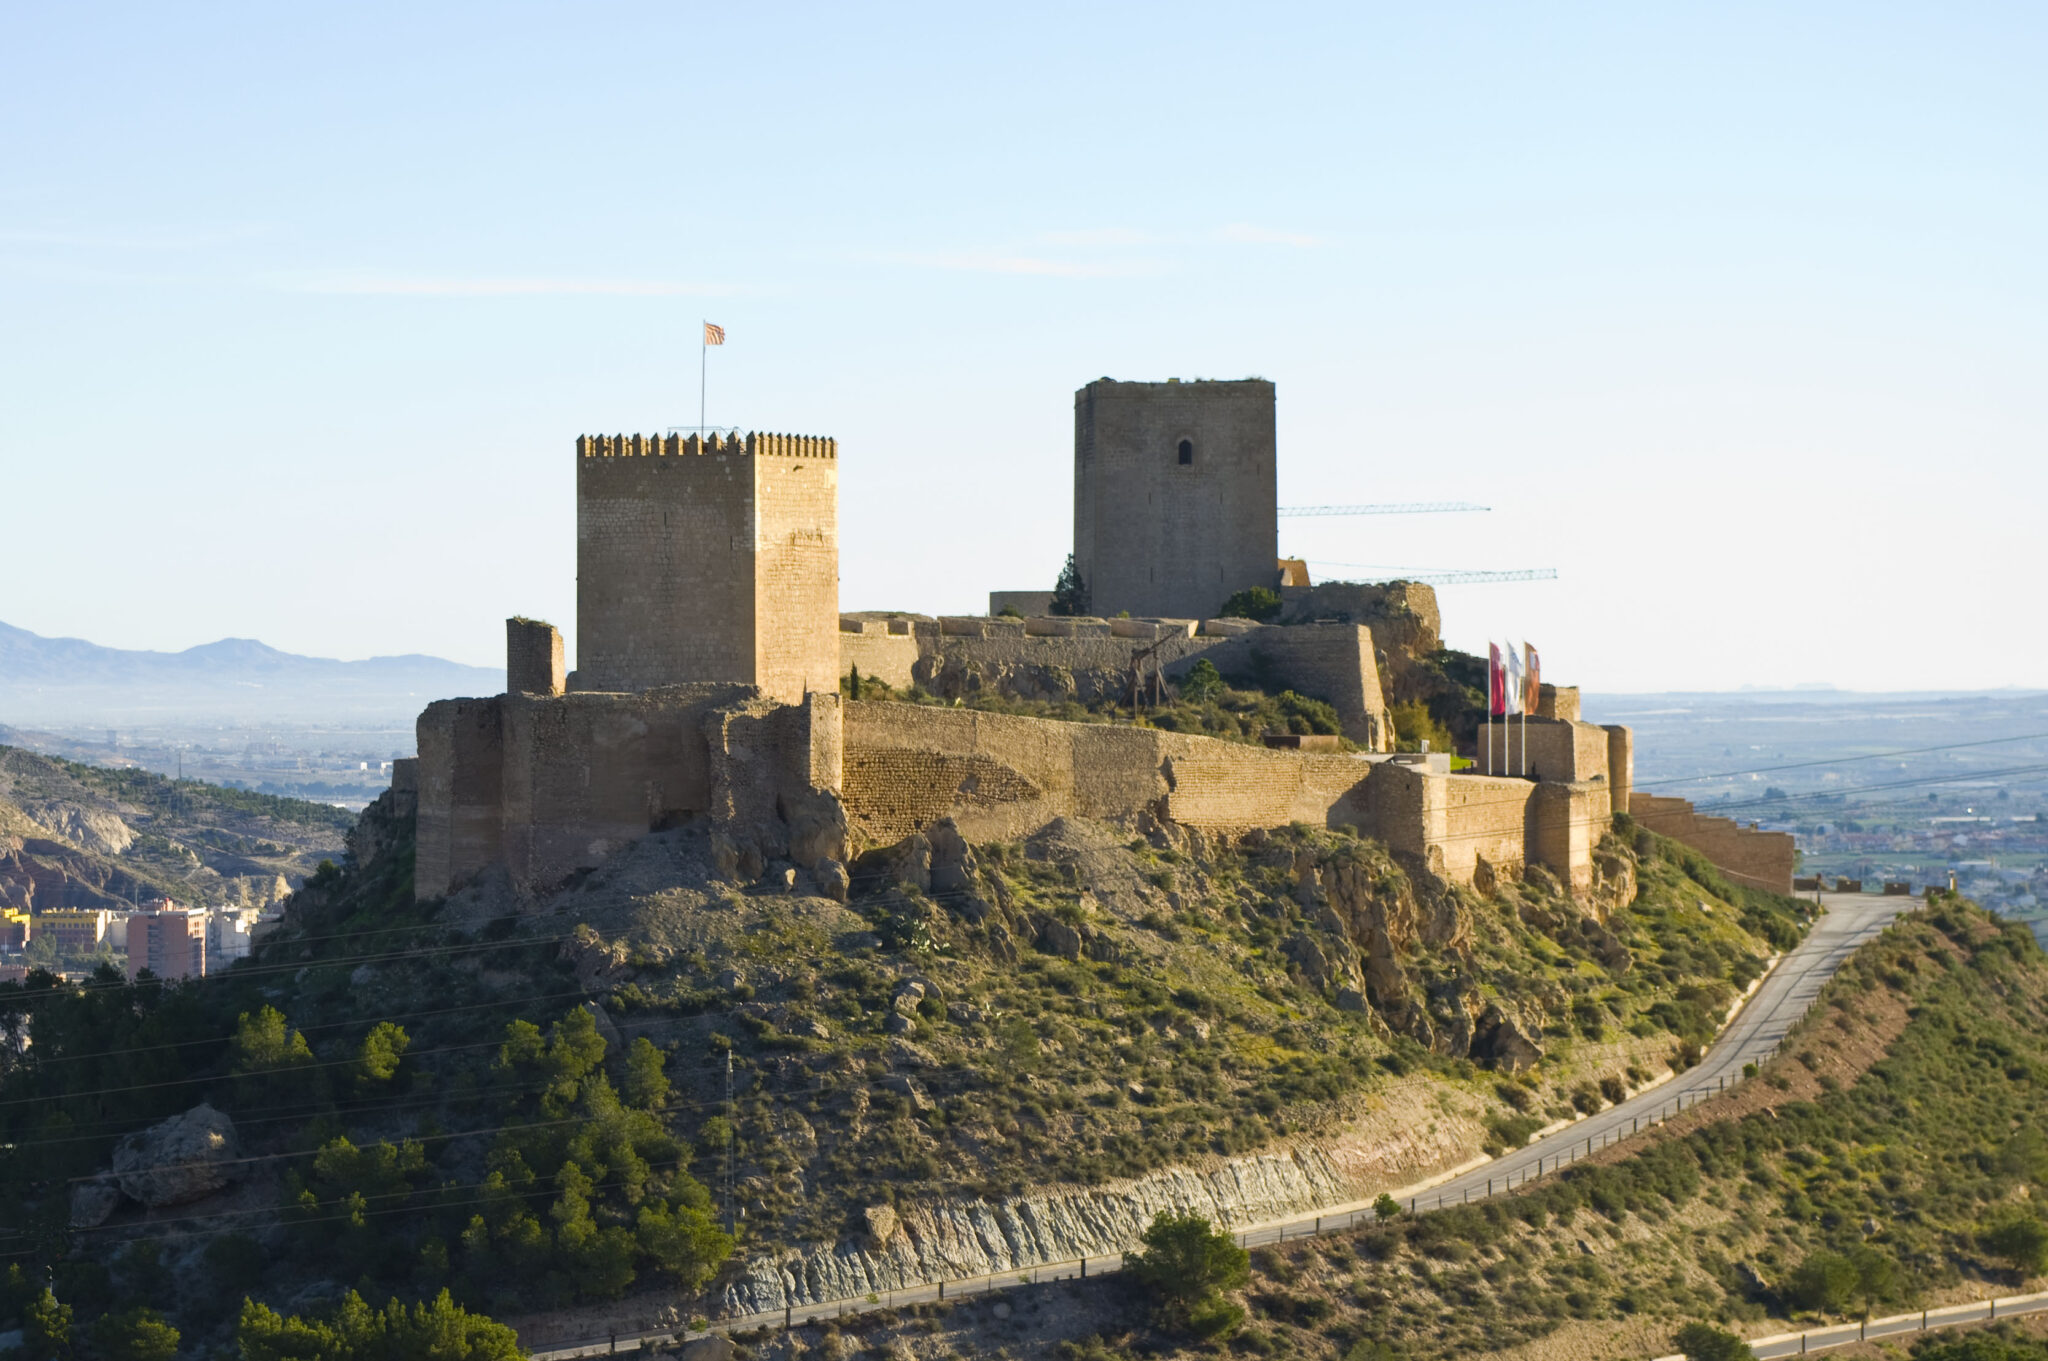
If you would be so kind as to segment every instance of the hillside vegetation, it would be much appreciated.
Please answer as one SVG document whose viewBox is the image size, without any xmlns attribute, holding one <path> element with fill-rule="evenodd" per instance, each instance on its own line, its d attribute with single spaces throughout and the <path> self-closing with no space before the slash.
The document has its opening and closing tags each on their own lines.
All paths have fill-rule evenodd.
<svg viewBox="0 0 2048 1361">
<path fill-rule="evenodd" d="M 29 1063 L 0 1047 L 0 1248 L 49 1264 L 80 1319 L 144 1298 L 196 1338 L 227 1339 L 245 1293 L 280 1311 L 399 1296 L 500 1313 L 585 1306 L 636 1293 L 709 1313 L 718 1271 L 783 1245 L 836 1242 L 865 1231 L 873 1208 L 1095 1183 L 1310 1141 L 1370 1138 L 1392 1118 L 1409 1124 L 1432 1168 L 1605 1103 L 1694 1056 L 1737 991 L 1804 931 L 1801 904 L 1732 887 L 1694 854 L 1625 824 L 1600 843 L 1600 898 L 1576 907 L 1540 869 L 1481 894 L 1443 882 L 1354 836 L 1300 827 L 1227 844 L 1160 831 L 1150 840 L 1065 822 L 1022 844 L 967 846 L 946 825 L 861 859 L 845 905 L 789 885 L 724 880 L 703 828 L 658 833 L 543 902 L 522 901 L 487 883 L 424 909 L 411 904 L 411 830 L 385 803 L 368 812 L 353 842 L 365 859 L 316 874 L 292 900 L 286 929 L 231 974 L 190 984 L 59 988 L 45 975 L 0 993 L 0 1021 L 32 1038 Z M 100 1225 L 68 1230 L 70 1180 L 103 1172 L 119 1136 L 206 1101 L 235 1120 L 245 1161 L 227 1190 L 148 1218 L 126 1200 Z M 732 1236 L 722 1223 L 730 1153 Z"/>
<path fill-rule="evenodd" d="M 864 1342 L 908 1356 L 1008 1354 L 1077 1357 L 1256 1355 L 1372 1361 L 1466 1356 L 1636 1358 L 1669 1353 L 1678 1327 L 1699 1320 L 1745 1337 L 2037 1287 L 2048 1266 L 2048 1218 L 2037 1206 L 2047 1187 L 2048 962 L 2029 932 L 1951 896 L 1904 919 L 1846 965 L 1759 1080 L 1514 1196 L 1252 1252 L 1250 1280 L 1228 1293 L 1246 1320 L 1233 1334 L 1205 1342 L 1156 1325 L 1150 1300 L 1128 1280 L 1056 1288 L 1001 1322 L 975 1304 L 916 1323 L 858 1323 Z M 1933 1338 L 1914 1346 L 1915 1357 L 2029 1359 L 2043 1351 L 2014 1332 L 1999 1339 Z"/>
</svg>

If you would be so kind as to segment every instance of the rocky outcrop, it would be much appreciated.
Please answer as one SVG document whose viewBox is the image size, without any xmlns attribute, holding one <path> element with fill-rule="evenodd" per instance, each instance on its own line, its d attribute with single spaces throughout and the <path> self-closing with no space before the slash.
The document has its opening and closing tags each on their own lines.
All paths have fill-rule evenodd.
<svg viewBox="0 0 2048 1361">
<path fill-rule="evenodd" d="M 1488 1063 L 1500 1071 L 1519 1072 L 1534 1066 L 1543 1057 L 1541 1048 L 1518 1021 L 1506 1013 L 1498 1003 L 1491 1003 L 1482 1014 L 1474 1030 L 1471 1046 L 1471 1057 Z"/>
<path fill-rule="evenodd" d="M 244 1171 L 235 1126 L 227 1115 L 204 1103 L 184 1113 L 122 1139 L 114 1150 L 111 1166 L 121 1192 L 151 1208 L 182 1205 L 222 1191 Z"/>
<path fill-rule="evenodd" d="M 928 1282 L 1010 1271 L 1132 1248 L 1157 1213 L 1194 1211 L 1225 1227 L 1255 1223 L 1339 1201 L 1349 1193 L 1345 1182 L 1320 1149 L 1231 1161 L 1206 1172 L 1176 1168 L 1117 1186 L 1025 1196 L 994 1203 L 978 1199 L 888 1211 L 896 1229 L 884 1238 L 871 1209 L 861 1238 L 748 1262 L 723 1292 L 722 1311 L 732 1314 L 805 1306 Z"/>
<path fill-rule="evenodd" d="M 118 1206 L 121 1199 L 121 1189 L 109 1180 L 93 1180 L 74 1185 L 71 1192 L 69 1221 L 72 1228 L 92 1228 L 104 1224 Z"/>
</svg>

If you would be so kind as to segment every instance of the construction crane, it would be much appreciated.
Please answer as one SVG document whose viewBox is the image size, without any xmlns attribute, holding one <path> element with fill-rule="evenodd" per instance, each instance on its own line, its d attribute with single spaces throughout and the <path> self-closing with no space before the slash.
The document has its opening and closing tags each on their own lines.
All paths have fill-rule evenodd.
<svg viewBox="0 0 2048 1361">
<path fill-rule="evenodd" d="M 1378 568 L 1380 574 L 1368 580 L 1375 582 L 1399 580 L 1436 586 L 1548 580 L 1556 580 L 1558 575 L 1556 568 L 1494 570 L 1486 569 L 1416 569 Z M 1372 565 L 1337 563 L 1320 563 L 1321 566 L 1346 567 L 1367 567 Z"/>
<path fill-rule="evenodd" d="M 1431 502 L 1328 506 L 1306 506 L 1278 507 L 1277 514 L 1281 517 L 1396 515 L 1401 514 L 1483 512 L 1490 511 L 1491 507 L 1465 502 Z"/>
</svg>

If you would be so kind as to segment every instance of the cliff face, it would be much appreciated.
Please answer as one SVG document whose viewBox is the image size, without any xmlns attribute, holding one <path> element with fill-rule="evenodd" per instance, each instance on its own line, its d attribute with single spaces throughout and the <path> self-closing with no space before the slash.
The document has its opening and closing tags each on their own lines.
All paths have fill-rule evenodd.
<svg viewBox="0 0 2048 1361">
<path fill-rule="evenodd" d="M 878 1247 L 872 1237 L 752 1260 L 725 1290 L 720 1304 L 726 1313 L 747 1313 L 847 1299 L 915 1284 L 1009 1272 L 1127 1250 L 1159 1212 L 1195 1212 L 1223 1225 L 1246 1225 L 1344 1200 L 1348 1185 L 1326 1153 L 1312 1146 L 1292 1153 L 1228 1161 L 1209 1171 L 1174 1168 L 1112 1187 L 1035 1194 L 992 1203 L 981 1199 L 944 1201 L 896 1210 L 889 1240 Z"/>
<path fill-rule="evenodd" d="M 61 908 L 127 910 L 152 897 L 165 896 L 196 905 L 269 907 L 325 858 L 340 858 L 348 815 L 337 808 L 213 787 L 194 781 L 175 782 L 142 772 L 85 766 L 0 745 L 0 905 L 44 911 Z"/>
</svg>

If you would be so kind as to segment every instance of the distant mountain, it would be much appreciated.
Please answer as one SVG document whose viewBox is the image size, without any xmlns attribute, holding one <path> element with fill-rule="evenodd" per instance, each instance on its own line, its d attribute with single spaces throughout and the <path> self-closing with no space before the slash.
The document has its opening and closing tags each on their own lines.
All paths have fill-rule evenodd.
<svg viewBox="0 0 2048 1361">
<path fill-rule="evenodd" d="M 232 717 L 240 721 L 287 718 L 350 721 L 410 716 L 434 698 L 500 693 L 504 672 L 415 653 L 350 662 L 287 653 L 250 639 L 224 639 L 173 653 L 116 649 L 73 638 L 47 638 L 0 622 L 0 722 L 87 722 L 180 717 Z"/>
</svg>

